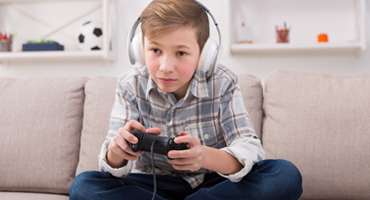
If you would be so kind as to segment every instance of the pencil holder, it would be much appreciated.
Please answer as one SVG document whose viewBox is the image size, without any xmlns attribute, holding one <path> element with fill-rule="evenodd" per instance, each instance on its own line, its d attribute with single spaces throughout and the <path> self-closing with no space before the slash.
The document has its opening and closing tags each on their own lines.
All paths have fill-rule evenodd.
<svg viewBox="0 0 370 200">
<path fill-rule="evenodd" d="M 289 41 L 289 34 L 290 30 L 288 29 L 278 29 L 280 30 L 276 30 L 276 42 L 279 43 L 289 43 L 290 39 Z"/>
<path fill-rule="evenodd" d="M 12 40 L 0 40 L 0 52 L 11 52 L 12 50 Z"/>
</svg>

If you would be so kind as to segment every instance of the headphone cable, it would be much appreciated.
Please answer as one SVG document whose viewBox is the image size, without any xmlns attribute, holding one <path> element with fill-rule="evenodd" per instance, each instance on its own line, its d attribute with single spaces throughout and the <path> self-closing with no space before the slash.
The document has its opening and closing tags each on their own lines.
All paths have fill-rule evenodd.
<svg viewBox="0 0 370 200">
<path fill-rule="evenodd" d="M 152 158 L 151 163 L 152 167 L 153 179 L 154 184 L 152 200 L 154 200 L 156 195 L 157 188 L 156 175 L 155 171 L 154 158 L 154 153 L 153 149 L 154 149 L 155 140 L 154 140 L 151 145 L 151 156 Z"/>
</svg>

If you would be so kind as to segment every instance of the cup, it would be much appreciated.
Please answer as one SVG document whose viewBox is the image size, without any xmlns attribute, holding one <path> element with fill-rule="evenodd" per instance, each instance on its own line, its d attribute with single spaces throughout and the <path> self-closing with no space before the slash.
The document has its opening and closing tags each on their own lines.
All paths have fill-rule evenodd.
<svg viewBox="0 0 370 200">
<path fill-rule="evenodd" d="M 286 28 L 282 29 L 280 29 L 276 30 L 276 42 L 279 43 L 289 43 L 289 34 L 290 30 Z"/>
<path fill-rule="evenodd" d="M 12 40 L 0 40 L 0 52 L 11 52 L 12 50 Z"/>
</svg>

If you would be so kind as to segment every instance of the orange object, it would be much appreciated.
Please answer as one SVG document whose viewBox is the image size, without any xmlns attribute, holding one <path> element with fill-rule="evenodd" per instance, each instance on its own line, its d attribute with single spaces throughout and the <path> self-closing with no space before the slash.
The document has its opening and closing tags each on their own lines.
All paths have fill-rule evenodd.
<svg viewBox="0 0 370 200">
<path fill-rule="evenodd" d="M 324 34 L 319 34 L 318 37 L 318 42 L 328 42 L 328 35 L 323 33 Z"/>
</svg>

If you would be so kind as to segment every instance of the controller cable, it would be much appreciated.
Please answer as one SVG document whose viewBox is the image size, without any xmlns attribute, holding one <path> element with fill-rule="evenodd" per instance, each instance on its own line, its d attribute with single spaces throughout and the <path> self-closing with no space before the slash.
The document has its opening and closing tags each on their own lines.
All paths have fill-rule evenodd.
<svg viewBox="0 0 370 200">
<path fill-rule="evenodd" d="M 151 163 L 152 167 L 153 179 L 154 185 L 152 200 L 154 200 L 156 195 L 157 188 L 156 175 L 155 171 L 154 158 L 154 150 L 153 152 L 154 148 L 155 140 L 154 140 L 151 145 L 151 156 L 152 158 Z"/>
</svg>

